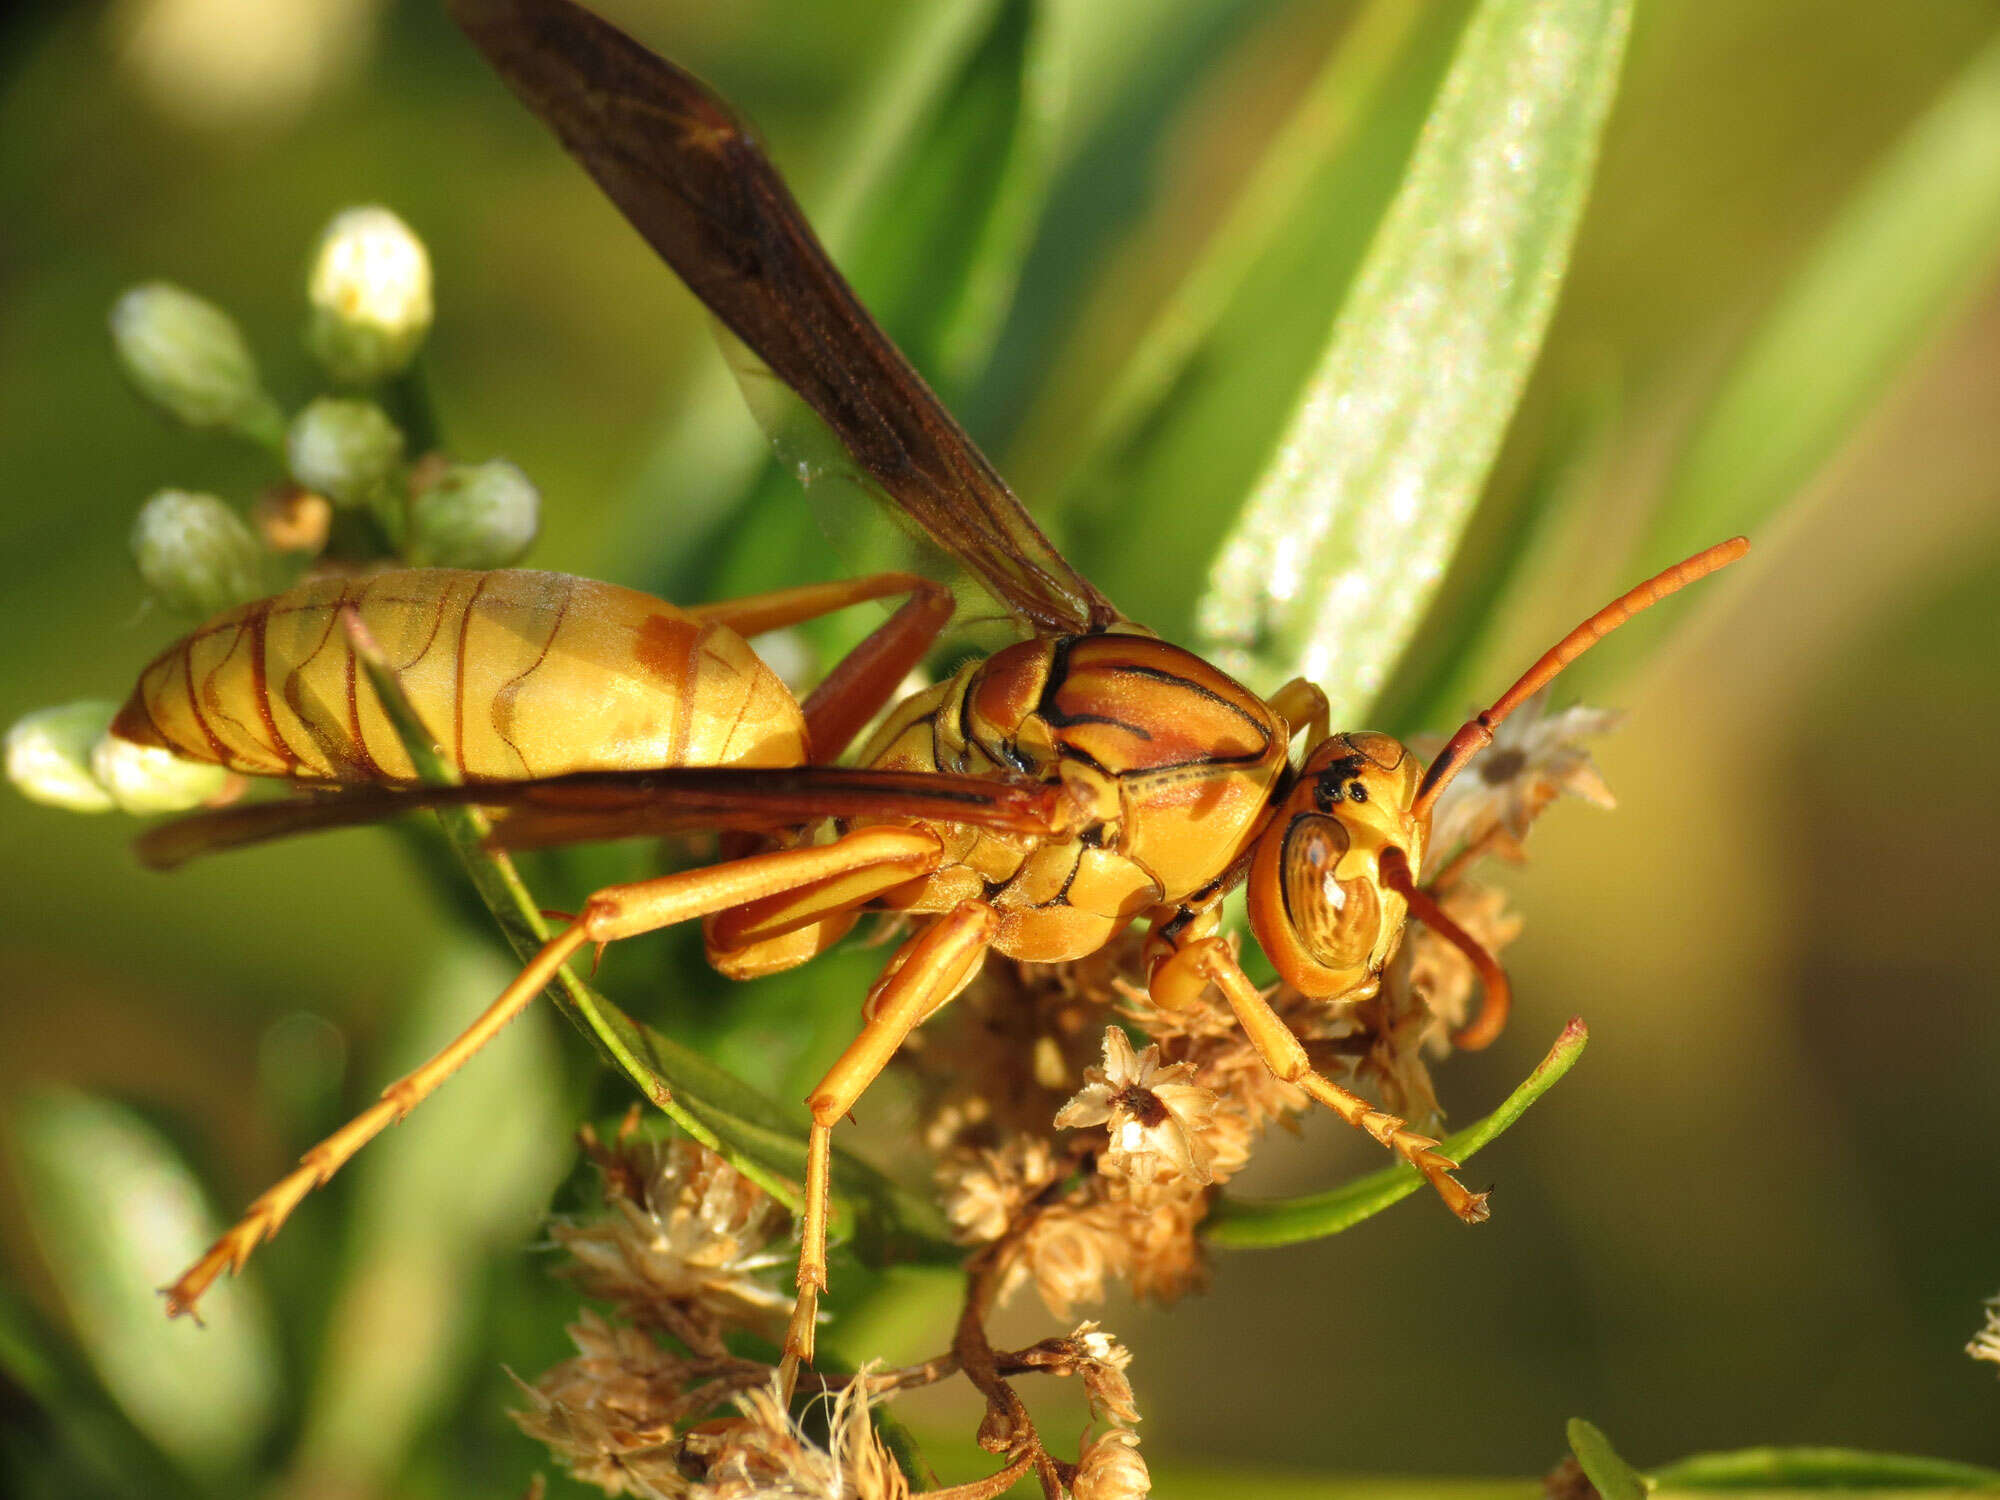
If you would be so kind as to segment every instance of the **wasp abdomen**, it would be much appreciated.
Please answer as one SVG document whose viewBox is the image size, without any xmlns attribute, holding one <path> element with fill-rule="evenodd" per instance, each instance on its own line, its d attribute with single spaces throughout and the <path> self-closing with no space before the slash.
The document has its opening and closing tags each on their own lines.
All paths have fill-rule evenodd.
<svg viewBox="0 0 2000 1500">
<path fill-rule="evenodd" d="M 122 737 L 251 774 L 337 782 L 411 783 L 417 773 L 351 644 L 340 616 L 351 608 L 380 647 L 406 695 L 450 762 L 470 780 L 512 780 L 582 771 L 718 764 L 788 765 L 803 759 L 803 725 L 795 701 L 739 636 L 642 593 L 560 574 L 517 570 L 488 571 L 402 570 L 359 579 L 321 578 L 217 616 L 149 665 L 112 727 Z"/>
</svg>

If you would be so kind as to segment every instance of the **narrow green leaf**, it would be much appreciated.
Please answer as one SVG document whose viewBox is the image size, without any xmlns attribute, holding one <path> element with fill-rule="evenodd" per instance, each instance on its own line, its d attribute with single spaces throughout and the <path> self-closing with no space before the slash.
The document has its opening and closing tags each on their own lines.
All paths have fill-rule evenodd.
<svg viewBox="0 0 2000 1500">
<path fill-rule="evenodd" d="M 1736 1451 L 1693 1455 L 1655 1470 L 1650 1477 L 1655 1492 L 1757 1489 L 1901 1489 L 1935 1489 L 2000 1492 L 2000 1470 L 1946 1460 L 1827 1447 L 1762 1447 Z"/>
<path fill-rule="evenodd" d="M 1269 1248 L 1327 1237 L 1354 1226 L 1417 1191 L 1424 1181 L 1413 1167 L 1400 1163 L 1326 1192 L 1280 1200 L 1252 1201 L 1221 1197 L 1203 1228 L 1210 1242 L 1228 1248 Z M 1588 1041 L 1588 1029 L 1580 1019 L 1571 1020 L 1538 1066 L 1491 1115 L 1442 1141 L 1441 1150 L 1462 1163 L 1513 1124 L 1574 1065 Z"/>
<path fill-rule="evenodd" d="M 83 1348 L 100 1378 L 140 1431 L 190 1473 L 214 1481 L 247 1465 L 273 1418 L 281 1371 L 268 1319 L 252 1284 L 234 1279 L 216 1285 L 203 1303 L 204 1328 L 193 1319 L 168 1319 L 155 1289 L 197 1258 L 218 1233 L 193 1174 L 169 1142 L 135 1113 L 119 1105 L 65 1090 L 30 1094 L 13 1114 L 13 1130 L 31 1224 Z"/>
<path fill-rule="evenodd" d="M 2000 51 L 1999 38 L 1978 53 L 1853 193 L 1771 307 L 1712 401 L 1671 482 L 1643 561 L 1655 568 L 1731 534 L 1754 531 L 1805 486 L 1912 359 L 1960 309 L 1987 287 L 2000 249 Z"/>
<path fill-rule="evenodd" d="M 1257 683 L 1303 673 L 1328 691 L 1335 723 L 1357 721 L 1385 680 L 1443 576 L 1536 359 L 1567 263 L 1616 82 L 1630 18 L 1630 0 L 1485 0 L 1464 35 L 1401 187 L 1367 255 L 1316 374 L 1304 392 L 1283 443 L 1219 556 L 1198 612 L 1199 635 L 1221 661 Z"/>
<path fill-rule="evenodd" d="M 1567 1436 L 1573 1453 L 1602 1500 L 1644 1500 L 1648 1493 L 1647 1481 L 1619 1455 L 1603 1432 L 1587 1421 L 1577 1418 L 1567 1423 Z"/>
<path fill-rule="evenodd" d="M 1464 1 L 1374 0 L 1342 34 L 1285 122 L 1249 169 L 1233 204 L 1085 418 L 1051 423 L 1049 469 L 1068 475 L 1056 504 L 1071 557 L 1127 612 L 1171 636 L 1183 637 L 1193 624 L 1189 569 L 1159 566 L 1161 558 L 1211 558 L 1234 514 L 1227 502 L 1248 492 L 1283 438 L 1291 405 L 1316 370 L 1345 294 L 1417 139 L 1470 8 Z M 1149 546 L 1133 547 L 1133 518 L 1144 516 Z M 1078 396 L 1058 384 L 1056 400 L 1066 409 Z"/>
</svg>

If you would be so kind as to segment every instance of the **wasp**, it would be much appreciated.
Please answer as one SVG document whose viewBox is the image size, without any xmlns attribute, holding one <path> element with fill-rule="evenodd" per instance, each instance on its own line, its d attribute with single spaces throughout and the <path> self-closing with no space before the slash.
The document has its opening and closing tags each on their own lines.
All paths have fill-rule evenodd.
<svg viewBox="0 0 2000 1500">
<path fill-rule="evenodd" d="M 1250 931 L 1288 985 L 1335 1005 L 1372 996 L 1413 915 L 1465 950 L 1485 983 L 1482 1008 L 1455 1040 L 1476 1047 L 1497 1035 L 1509 1002 L 1505 975 L 1420 884 L 1437 798 L 1510 713 L 1627 616 L 1743 554 L 1737 537 L 1643 582 L 1583 622 L 1456 734 L 1429 766 L 1389 735 L 1333 731 L 1324 694 L 1298 679 L 1265 698 L 1125 617 L 1067 562 L 843 281 L 769 159 L 730 109 L 701 83 L 569 0 L 452 0 L 454 15 L 502 78 L 550 128 L 710 311 L 817 414 L 886 501 L 986 585 L 1025 636 L 899 702 L 899 686 L 953 618 L 950 591 L 917 575 L 892 573 L 686 609 L 610 585 L 546 573 L 421 570 L 312 582 L 213 619 L 148 666 L 113 728 L 124 737 L 239 770 L 334 789 L 317 802 L 224 810 L 158 829 L 142 846 L 160 863 L 252 839 L 458 801 L 501 810 L 503 843 L 535 843 L 701 827 L 742 836 L 720 863 L 597 891 L 462 1035 L 311 1152 L 168 1290 L 170 1311 L 188 1310 L 222 1268 L 235 1268 L 364 1143 L 414 1107 L 585 950 L 698 918 L 713 967 L 739 979 L 807 963 L 871 910 L 914 920 L 868 995 L 860 1032 L 812 1092 L 795 1309 L 785 1342 L 788 1369 L 812 1357 L 819 1295 L 826 1287 L 831 1133 L 915 1028 L 962 992 L 990 954 L 1039 963 L 1079 959 L 1145 921 L 1144 979 L 1156 1004 L 1183 1007 L 1214 985 L 1270 1069 L 1416 1167 L 1463 1221 L 1488 1214 L 1432 1140 L 1320 1074 L 1240 963 L 1220 921 L 1223 898 L 1245 885 Z M 803 700 L 795 700 L 743 638 L 857 603 L 894 597 L 904 601 Z M 464 784 L 424 788 L 357 656 L 352 620 L 364 626 Z M 850 767 L 835 762 L 880 717 Z"/>
</svg>

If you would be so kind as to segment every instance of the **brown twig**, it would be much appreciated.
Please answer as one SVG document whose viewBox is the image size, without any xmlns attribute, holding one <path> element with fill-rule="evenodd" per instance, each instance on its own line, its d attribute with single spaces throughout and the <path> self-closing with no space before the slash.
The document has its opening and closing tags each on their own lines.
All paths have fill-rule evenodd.
<svg viewBox="0 0 2000 1500">
<path fill-rule="evenodd" d="M 1036 1470 L 1046 1500 L 1062 1500 L 1063 1481 L 1055 1462 L 1045 1449 L 1020 1397 L 1000 1374 L 997 1358 L 985 1334 L 984 1321 L 992 1309 L 1007 1256 L 1034 1218 L 1032 1212 L 1011 1225 L 1006 1234 L 971 1257 L 967 1262 L 968 1284 L 953 1343 L 953 1352 L 968 1379 L 987 1399 L 987 1412 L 980 1425 L 976 1440 L 985 1451 L 1028 1456 Z"/>
</svg>

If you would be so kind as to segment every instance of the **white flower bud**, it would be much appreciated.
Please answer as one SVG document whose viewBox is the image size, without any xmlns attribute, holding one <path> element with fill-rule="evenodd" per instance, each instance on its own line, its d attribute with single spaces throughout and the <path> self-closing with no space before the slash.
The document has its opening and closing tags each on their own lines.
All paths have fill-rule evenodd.
<svg viewBox="0 0 2000 1500">
<path fill-rule="evenodd" d="M 251 351 L 235 321 L 219 307 L 177 286 L 160 281 L 129 289 L 114 305 L 109 319 L 115 350 L 123 370 L 142 395 L 188 425 L 199 427 L 230 426 L 262 437 L 278 419 L 276 407 L 262 389 Z"/>
<path fill-rule="evenodd" d="M 509 461 L 497 459 L 480 464 L 450 465 L 434 485 L 412 499 L 405 559 L 413 565 L 480 569 L 506 566 L 520 557 L 534 540 L 538 523 L 539 493 L 523 471 Z"/>
<path fill-rule="evenodd" d="M 142 746 L 106 733 L 97 740 L 90 753 L 90 774 L 123 812 L 139 815 L 185 811 L 209 801 L 223 788 L 229 773 L 221 766 L 185 760 L 160 747 Z"/>
<path fill-rule="evenodd" d="M 104 812 L 114 808 L 114 798 L 94 779 L 90 767 L 91 748 L 103 736 L 118 706 L 105 701 L 82 701 L 39 710 L 23 717 L 10 727 L 5 738 L 6 775 L 19 791 L 31 800 L 77 812 Z"/>
<path fill-rule="evenodd" d="M 147 586 L 165 603 L 175 609 L 206 616 L 258 597 L 263 591 L 265 556 L 251 528 L 226 503 L 211 495 L 169 489 L 157 492 L 140 508 L 129 540 L 138 569 Z"/>
<path fill-rule="evenodd" d="M 335 217 L 322 234 L 309 277 L 310 315 L 306 338 L 308 348 L 338 383 L 354 385 L 376 384 L 406 369 L 427 336 L 433 317 L 431 266 L 423 243 L 396 214 L 381 206 L 349 208 Z"/>
<path fill-rule="evenodd" d="M 393 475 L 403 455 L 405 437 L 379 405 L 361 398 L 322 397 L 308 404 L 293 421 L 285 439 L 290 473 L 299 483 L 346 508 L 362 504 Z"/>
</svg>

